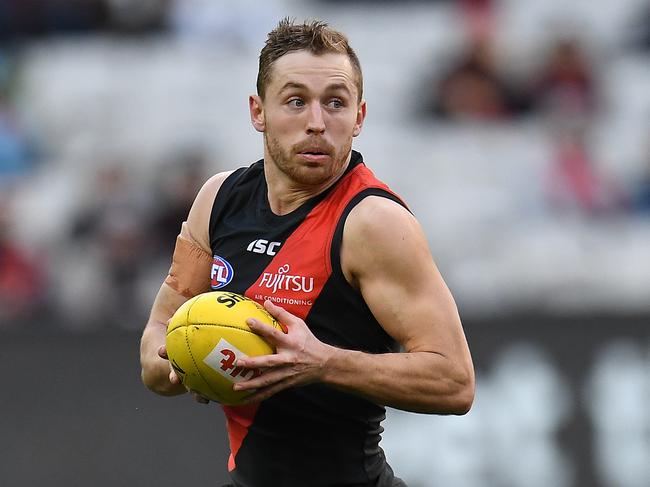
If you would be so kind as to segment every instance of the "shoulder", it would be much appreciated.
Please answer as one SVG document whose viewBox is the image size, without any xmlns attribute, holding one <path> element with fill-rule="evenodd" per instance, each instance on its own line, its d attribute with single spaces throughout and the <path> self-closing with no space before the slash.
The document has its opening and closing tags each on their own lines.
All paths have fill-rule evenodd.
<svg viewBox="0 0 650 487">
<path fill-rule="evenodd" d="M 344 273 L 351 283 L 367 273 L 382 269 L 389 270 L 399 267 L 403 269 L 404 262 L 417 262 L 420 258 L 431 259 L 426 238 L 418 221 L 404 206 L 389 198 L 378 196 L 368 196 L 358 203 L 351 211 L 345 223 L 343 235 L 341 262 Z"/>
<path fill-rule="evenodd" d="M 224 182 L 234 171 L 227 171 L 218 173 L 208 179 L 199 190 L 191 209 L 191 213 L 194 211 L 202 211 L 206 210 L 210 212 L 216 195 Z"/>
<path fill-rule="evenodd" d="M 350 212 L 345 225 L 345 237 L 351 240 L 375 238 L 381 241 L 387 240 L 392 242 L 403 231 L 412 231 L 421 227 L 413 215 L 402 205 L 390 198 L 381 196 L 370 195 L 361 200 Z"/>
<path fill-rule="evenodd" d="M 211 211 L 214 200 L 219 190 L 225 181 L 234 171 L 226 171 L 215 174 L 206 181 L 200 189 L 197 194 L 188 215 L 186 227 L 190 237 L 206 250 L 210 250 L 208 231 Z"/>
<path fill-rule="evenodd" d="M 209 178 L 203 185 L 199 191 L 197 195 L 197 199 L 205 197 L 205 198 L 214 197 L 222 185 L 225 180 L 235 171 L 233 170 L 218 173 Z"/>
</svg>

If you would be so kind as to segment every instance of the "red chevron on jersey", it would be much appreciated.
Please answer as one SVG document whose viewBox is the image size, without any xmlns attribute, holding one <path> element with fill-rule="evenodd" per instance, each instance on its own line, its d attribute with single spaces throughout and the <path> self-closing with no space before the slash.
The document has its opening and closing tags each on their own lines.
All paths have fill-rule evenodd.
<svg viewBox="0 0 650 487">
<path fill-rule="evenodd" d="M 259 404 L 249 404 L 251 405 L 231 406 L 222 405 L 227 421 L 227 428 L 231 449 L 231 453 L 228 460 L 228 470 L 231 471 L 235 469 L 235 457 L 245 437 L 259 407 Z"/>
<path fill-rule="evenodd" d="M 369 168 L 360 164 L 342 178 L 334 190 L 309 213 L 305 219 L 285 242 L 274 258 L 252 286 L 245 293 L 249 298 L 262 302 L 268 299 L 304 320 L 332 272 L 330 257 L 332 238 L 338 222 L 344 210 L 352 198 L 365 189 L 377 187 L 390 192 L 387 186 L 375 178 Z"/>
</svg>

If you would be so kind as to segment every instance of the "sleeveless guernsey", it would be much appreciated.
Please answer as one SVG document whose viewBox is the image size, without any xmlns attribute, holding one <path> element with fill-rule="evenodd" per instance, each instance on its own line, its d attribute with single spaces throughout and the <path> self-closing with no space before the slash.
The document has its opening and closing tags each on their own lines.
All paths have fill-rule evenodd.
<svg viewBox="0 0 650 487">
<path fill-rule="evenodd" d="M 349 167 L 335 184 L 287 215 L 276 216 L 269 207 L 262 160 L 232 173 L 223 183 L 215 199 L 210 220 L 210 243 L 214 258 L 211 275 L 213 288 L 243 294 L 259 302 L 269 299 L 304 320 L 318 339 L 338 347 L 373 353 L 397 351 L 399 346 L 378 324 L 359 293 L 347 283 L 340 265 L 340 251 L 344 223 L 351 209 L 369 194 L 387 197 L 403 205 L 401 200 L 364 165 L 361 154 L 353 151 Z M 385 408 L 360 397 L 319 384 L 284 390 L 259 404 L 232 407 L 224 406 L 231 450 L 228 466 L 232 479 L 238 487 L 324 487 L 365 486 L 388 487 L 404 484 L 395 479 L 379 445 Z"/>
</svg>

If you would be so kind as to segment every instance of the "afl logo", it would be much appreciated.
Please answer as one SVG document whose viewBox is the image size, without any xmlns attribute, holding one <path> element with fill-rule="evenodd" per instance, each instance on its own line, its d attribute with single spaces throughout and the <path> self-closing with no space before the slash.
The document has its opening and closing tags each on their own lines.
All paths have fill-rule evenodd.
<svg viewBox="0 0 650 487">
<path fill-rule="evenodd" d="M 230 283 L 234 275 L 233 267 L 224 259 L 215 254 L 213 257 L 213 262 L 211 272 L 211 288 L 214 290 L 220 289 Z"/>
</svg>

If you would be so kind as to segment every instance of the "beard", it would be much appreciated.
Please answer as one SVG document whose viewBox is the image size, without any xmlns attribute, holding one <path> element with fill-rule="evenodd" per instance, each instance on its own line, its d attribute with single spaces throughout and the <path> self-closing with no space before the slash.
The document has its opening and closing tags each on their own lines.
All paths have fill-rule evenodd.
<svg viewBox="0 0 650 487">
<path fill-rule="evenodd" d="M 283 174 L 296 183 L 306 186 L 315 186 L 323 184 L 331 180 L 341 169 L 346 164 L 352 145 L 352 137 L 341 146 L 338 151 L 335 147 L 315 137 L 311 138 L 287 148 L 282 146 L 277 138 L 271 136 L 265 131 L 264 136 L 265 144 L 272 161 L 268 161 L 276 166 Z M 321 150 L 329 155 L 330 162 L 326 164 L 316 164 L 312 165 L 297 161 L 296 156 L 302 151 L 316 144 Z"/>
</svg>

